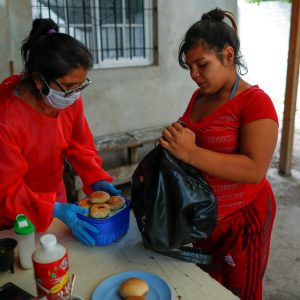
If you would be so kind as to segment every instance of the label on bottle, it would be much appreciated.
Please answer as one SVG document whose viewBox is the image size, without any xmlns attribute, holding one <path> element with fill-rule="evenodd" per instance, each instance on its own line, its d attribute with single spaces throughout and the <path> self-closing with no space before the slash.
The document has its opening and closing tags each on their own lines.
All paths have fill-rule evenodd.
<svg viewBox="0 0 300 300">
<path fill-rule="evenodd" d="M 48 263 L 41 263 L 33 261 L 35 277 L 38 295 L 39 297 L 46 296 L 50 300 L 60 300 L 68 297 L 70 293 L 70 281 L 68 269 L 69 269 L 68 259 L 67 252 L 61 259 L 54 262 Z"/>
</svg>

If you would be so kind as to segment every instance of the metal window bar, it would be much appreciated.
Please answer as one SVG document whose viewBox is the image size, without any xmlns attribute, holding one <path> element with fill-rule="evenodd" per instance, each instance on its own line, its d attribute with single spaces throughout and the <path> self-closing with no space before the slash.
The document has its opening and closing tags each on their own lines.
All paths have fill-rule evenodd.
<svg viewBox="0 0 300 300">
<path fill-rule="evenodd" d="M 48 13 L 49 15 L 49 19 L 51 17 L 50 14 L 50 9 Z M 50 4 L 50 0 L 48 0 L 48 8 Z"/>
<path fill-rule="evenodd" d="M 57 13 L 56 22 L 57 24 L 59 21 L 59 17 Z M 58 0 L 56 0 L 56 9 L 59 7 L 58 2 Z"/>
<path fill-rule="evenodd" d="M 131 17 L 132 19 L 131 10 L 131 0 L 129 0 L 128 3 L 128 12 L 129 28 L 129 42 L 130 54 L 130 58 L 131 60 L 133 56 L 132 47 L 132 21 Z"/>
<path fill-rule="evenodd" d="M 66 33 L 76 36 L 76 32 L 81 31 L 80 39 L 91 51 L 95 58 L 95 62 L 104 61 L 107 59 L 113 59 L 118 60 L 121 58 L 126 58 L 131 60 L 135 58 L 146 58 L 147 52 L 153 50 L 152 44 L 146 48 L 146 35 L 145 14 L 153 10 L 152 6 L 145 8 L 144 0 L 140 2 L 132 0 L 127 0 L 127 6 L 125 0 L 121 1 L 121 5 L 119 8 L 116 0 L 110 0 L 112 9 L 103 13 L 108 7 L 103 6 L 100 0 L 90 0 L 89 4 L 82 0 L 80 6 L 76 6 L 73 1 L 63 0 L 32 0 L 33 4 L 32 7 L 36 9 L 37 17 L 48 17 L 56 20 L 59 26 L 64 28 Z M 141 22 L 136 22 L 134 13 L 141 13 Z M 114 44 L 110 45 L 112 29 L 114 30 Z M 112 17 L 113 24 L 108 23 L 107 19 Z M 74 14 L 79 14 L 79 7 L 81 8 L 81 16 L 77 15 L 74 18 Z M 118 20 L 118 8 L 120 11 L 121 20 Z M 71 20 L 70 11 L 74 12 Z M 127 12 L 128 21 L 126 24 L 126 13 Z M 139 2 L 142 7 L 137 7 Z M 82 21 L 77 23 L 78 19 Z"/>
<path fill-rule="evenodd" d="M 98 25 L 97 21 L 95 21 L 100 19 L 99 16 L 100 10 L 98 6 L 99 2 L 98 1 L 94 4 L 96 5 L 91 5 L 91 13 L 92 31 L 92 35 L 94 38 L 92 49 L 90 49 L 92 52 L 94 59 L 95 63 L 98 63 L 99 61 L 98 55 L 96 51 L 97 47 L 96 46 L 98 43 L 98 41 L 101 41 L 101 32 L 98 31 L 100 30 L 96 30 L 96 28 Z M 102 58 L 101 59 L 102 61 Z"/>
<path fill-rule="evenodd" d="M 114 24 L 115 38 L 116 54 L 116 59 L 117 61 L 119 56 L 118 53 L 119 55 L 118 49 L 119 51 L 118 46 L 118 38 L 117 21 L 117 14 L 116 5 L 116 1 L 113 1 L 113 5 L 114 19 Z"/>
<path fill-rule="evenodd" d="M 65 3 L 65 23 L 67 24 L 66 29 L 67 33 L 70 34 L 70 30 L 68 29 L 70 29 L 68 25 L 69 25 L 69 11 L 67 3 Z M 48 5 L 49 10 L 51 9 Z"/>
<path fill-rule="evenodd" d="M 87 32 L 86 19 L 86 13 L 85 4 L 84 0 L 82 0 L 83 14 L 84 28 L 84 32 Z M 84 35 L 85 41 L 85 45 L 89 44 L 87 43 L 87 39 L 86 34 Z"/>
<path fill-rule="evenodd" d="M 142 16 L 143 32 L 142 30 L 143 34 L 143 45 L 145 45 L 146 41 L 145 43 L 145 16 L 143 13 Z M 143 55 L 145 59 L 146 56 L 146 51 L 144 46 L 143 50 Z M 144 11 L 144 3 L 142 0 L 142 11 Z"/>
<path fill-rule="evenodd" d="M 100 35 L 101 45 L 103 45 L 104 39 L 103 40 L 102 28 L 101 30 L 102 26 L 102 12 L 103 14 L 102 9 L 100 4 L 99 9 L 99 16 L 100 18 L 99 22 L 100 30 L 99 29 Z M 104 59 L 104 55 L 103 51 L 100 52 L 101 56 L 101 61 L 105 60 Z M 97 52 L 97 49 L 96 50 Z"/>
</svg>

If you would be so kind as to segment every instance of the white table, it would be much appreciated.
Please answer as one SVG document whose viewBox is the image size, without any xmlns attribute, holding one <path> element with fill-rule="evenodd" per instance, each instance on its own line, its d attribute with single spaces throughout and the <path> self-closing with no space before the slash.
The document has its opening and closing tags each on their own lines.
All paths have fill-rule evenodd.
<svg viewBox="0 0 300 300">
<path fill-rule="evenodd" d="M 131 212 L 131 219 L 128 233 L 119 241 L 108 246 L 100 247 L 87 247 L 74 239 L 69 230 L 63 223 L 55 218 L 47 232 L 55 234 L 59 243 L 64 244 L 68 248 L 70 268 L 70 274 L 76 274 L 76 280 L 74 294 L 82 296 L 86 300 L 90 299 L 96 287 L 105 279 L 110 276 L 120 272 L 131 271 L 147 271 L 155 274 L 161 277 L 168 283 L 172 290 L 172 300 L 230 300 L 238 298 L 199 268 L 193 264 L 181 261 L 152 252 L 143 248 L 140 235 L 133 215 Z M 36 291 L 33 270 L 25 270 L 21 269 L 18 262 L 18 258 L 16 258 L 15 269 L 15 273 L 11 275 L 10 271 L 4 272 L 0 272 L 0 286 L 9 281 L 14 283 L 36 296 Z M 7 237 L 16 237 L 12 230 L 0 231 L 0 238 Z M 36 237 L 36 243 L 42 234 L 38 233 Z M 16 250 L 16 257 L 19 252 Z"/>
</svg>

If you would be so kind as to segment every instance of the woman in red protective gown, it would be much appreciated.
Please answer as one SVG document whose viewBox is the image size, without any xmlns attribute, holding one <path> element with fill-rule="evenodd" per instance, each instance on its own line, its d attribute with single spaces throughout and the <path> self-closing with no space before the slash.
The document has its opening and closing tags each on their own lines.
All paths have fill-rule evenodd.
<svg viewBox="0 0 300 300">
<path fill-rule="evenodd" d="M 0 183 L 0 229 L 12 227 L 16 215 L 25 214 L 34 224 L 37 231 L 45 231 L 51 223 L 53 217 L 57 217 L 69 227 L 76 238 L 88 246 L 96 243 L 87 231 L 97 231 L 96 228 L 78 219 L 77 213 L 86 213 L 86 208 L 78 207 L 72 204 L 62 203 L 57 199 L 63 185 L 63 163 L 65 158 L 70 162 L 77 173 L 83 181 L 85 194 L 89 194 L 95 190 L 103 190 L 113 195 L 121 193 L 111 183 L 111 176 L 102 169 L 102 160 L 97 154 L 92 135 L 84 114 L 81 90 L 88 86 L 91 82 L 86 75 L 93 64 L 91 54 L 83 44 L 66 34 L 58 32 L 58 26 L 50 19 L 35 19 L 28 38 L 24 42 L 22 46 L 22 56 L 25 68 L 22 74 L 9 77 L 0 84 Z"/>
<path fill-rule="evenodd" d="M 218 219 L 217 226 L 208 238 L 202 241 L 195 243 L 195 247 L 204 248 L 214 254 L 215 262 L 207 272 L 243 300 L 262 300 L 262 281 L 268 260 L 271 232 L 276 210 L 275 201 L 271 187 L 265 176 L 276 145 L 278 132 L 278 118 L 272 102 L 268 95 L 256 85 L 251 85 L 239 77 L 242 65 L 236 25 L 232 13 L 216 9 L 202 15 L 201 19 L 189 28 L 179 50 L 179 62 L 182 67 L 188 69 L 198 88 L 193 94 L 185 112 L 179 120 L 186 125 L 186 129 L 179 122 L 171 125 L 164 130 L 160 144 L 178 158 L 198 168 L 211 186 L 218 200 Z M 231 25 L 225 22 L 226 17 Z"/>
</svg>

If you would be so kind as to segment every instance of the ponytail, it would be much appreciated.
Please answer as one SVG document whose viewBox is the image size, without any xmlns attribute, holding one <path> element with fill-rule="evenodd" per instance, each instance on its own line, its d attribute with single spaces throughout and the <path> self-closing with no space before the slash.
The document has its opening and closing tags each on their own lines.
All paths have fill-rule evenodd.
<svg viewBox="0 0 300 300">
<path fill-rule="evenodd" d="M 28 38 L 24 40 L 21 49 L 21 53 L 24 65 L 24 72 L 27 77 L 31 77 L 33 73 L 40 73 L 47 79 L 56 79 L 64 76 L 72 70 L 80 66 L 87 70 L 92 68 L 93 62 L 92 56 L 89 50 L 79 41 L 67 34 L 59 33 L 58 25 L 51 19 L 35 19 L 32 24 L 32 28 Z"/>
<path fill-rule="evenodd" d="M 27 39 L 24 40 L 21 49 L 21 53 L 24 64 L 26 65 L 28 58 L 30 50 L 37 41 L 41 38 L 45 37 L 48 33 L 50 30 L 54 30 L 58 33 L 58 26 L 50 19 L 35 19 L 32 25 L 32 29 Z"/>
</svg>

